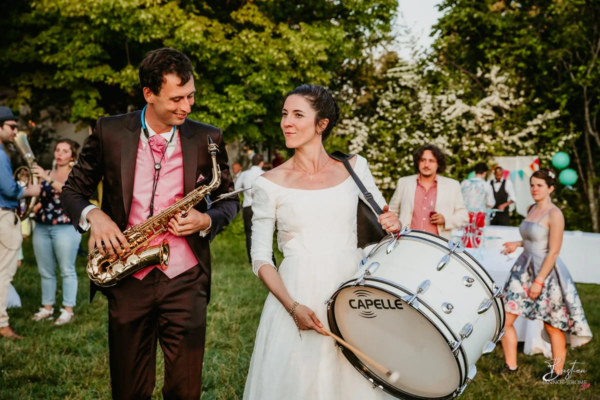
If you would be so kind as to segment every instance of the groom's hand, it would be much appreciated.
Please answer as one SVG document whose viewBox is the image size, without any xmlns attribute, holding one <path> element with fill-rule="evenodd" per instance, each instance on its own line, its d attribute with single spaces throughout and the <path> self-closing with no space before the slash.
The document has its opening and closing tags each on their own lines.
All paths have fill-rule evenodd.
<svg viewBox="0 0 600 400">
<path fill-rule="evenodd" d="M 182 217 L 179 213 L 169 221 L 169 232 L 175 236 L 186 236 L 201 231 L 206 230 L 210 225 L 211 220 L 209 216 L 192 208 L 186 217 Z"/>
</svg>

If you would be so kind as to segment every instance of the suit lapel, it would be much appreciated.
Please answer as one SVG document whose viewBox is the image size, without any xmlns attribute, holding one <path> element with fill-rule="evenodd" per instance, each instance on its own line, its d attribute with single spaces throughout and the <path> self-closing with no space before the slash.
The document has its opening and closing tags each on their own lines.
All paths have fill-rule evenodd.
<svg viewBox="0 0 600 400">
<path fill-rule="evenodd" d="M 198 140 L 200 135 L 194 133 L 189 127 L 186 121 L 179 129 L 181 144 L 183 161 L 184 177 L 184 195 L 186 195 L 195 188 L 196 178 L 196 174 L 198 167 Z"/>
<path fill-rule="evenodd" d="M 442 203 L 444 202 L 444 195 L 447 199 L 450 194 L 446 190 L 445 184 L 444 180 L 440 177 L 438 176 L 437 184 L 436 205 L 436 210 L 434 211 L 441 213 L 445 211 L 442 207 Z"/>
<path fill-rule="evenodd" d="M 411 222 L 412 220 L 412 216 L 414 212 L 415 202 L 414 204 L 416 189 L 417 191 L 417 183 L 418 175 L 415 175 L 414 178 L 409 181 L 409 189 L 408 194 L 409 202 L 410 208 L 409 206 L 410 211 L 409 215 L 410 219 Z"/>
<path fill-rule="evenodd" d="M 121 176 L 123 199 L 124 208 L 127 222 L 129 215 L 132 200 L 135 172 L 136 162 L 141 130 L 141 112 L 138 111 L 132 114 L 132 118 L 124 124 L 126 129 L 123 130 L 121 152 Z"/>
</svg>

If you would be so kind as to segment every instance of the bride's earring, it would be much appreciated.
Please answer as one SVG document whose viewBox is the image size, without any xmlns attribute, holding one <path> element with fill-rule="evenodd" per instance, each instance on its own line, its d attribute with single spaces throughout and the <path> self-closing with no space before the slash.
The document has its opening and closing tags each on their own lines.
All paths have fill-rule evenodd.
<svg viewBox="0 0 600 400">
<path fill-rule="evenodd" d="M 71 159 L 68 165 L 69 165 L 70 168 L 73 168 L 74 167 L 76 163 L 74 158 L 71 158 Z"/>
</svg>

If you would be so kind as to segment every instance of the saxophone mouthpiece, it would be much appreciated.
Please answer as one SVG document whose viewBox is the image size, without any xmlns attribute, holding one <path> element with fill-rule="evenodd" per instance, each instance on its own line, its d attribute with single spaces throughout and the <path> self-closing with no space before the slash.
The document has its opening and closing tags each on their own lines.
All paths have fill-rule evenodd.
<svg viewBox="0 0 600 400">
<path fill-rule="evenodd" d="M 216 145 L 210 136 L 210 135 L 207 136 L 208 140 L 208 149 L 211 155 L 212 156 L 216 156 L 216 153 L 219 152 L 218 146 Z"/>
</svg>

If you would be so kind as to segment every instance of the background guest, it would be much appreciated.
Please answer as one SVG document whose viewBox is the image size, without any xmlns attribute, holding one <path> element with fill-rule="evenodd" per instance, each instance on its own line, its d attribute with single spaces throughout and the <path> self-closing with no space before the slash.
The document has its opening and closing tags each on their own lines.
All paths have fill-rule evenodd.
<svg viewBox="0 0 600 400">
<path fill-rule="evenodd" d="M 485 163 L 478 163 L 475 167 L 475 177 L 464 180 L 461 184 L 461 190 L 466 207 L 469 213 L 469 223 L 465 230 L 465 235 L 463 235 L 463 243 L 468 247 L 478 247 L 481 243 L 482 229 L 485 225 L 487 212 L 487 208 L 490 208 L 496 203 L 492 193 L 488 190 L 489 185 L 485 180 L 489 169 Z"/>
<path fill-rule="evenodd" d="M 32 318 L 37 321 L 53 318 L 57 283 L 56 278 L 56 264 L 58 263 L 61 272 L 63 288 L 63 307 L 60 315 L 55 324 L 60 325 L 70 322 L 74 316 L 73 308 L 76 304 L 77 290 L 78 286 L 75 262 L 81 238 L 81 234 L 73 228 L 70 220 L 63 209 L 60 200 L 60 194 L 77 157 L 78 143 L 68 139 L 62 139 L 55 145 L 54 158 L 56 162 L 56 168 L 50 171 L 45 171 L 39 166 L 34 167 L 33 171 L 35 175 L 43 181 L 39 204 L 35 217 L 37 223 L 33 236 L 33 246 L 41 278 L 42 298 L 42 307 Z"/>
<path fill-rule="evenodd" d="M 488 190 L 495 200 L 493 208 L 501 211 L 496 212 L 490 223 L 492 225 L 510 226 L 510 211 L 509 206 L 516 202 L 516 198 L 514 188 L 512 182 L 503 178 L 504 172 L 503 168 L 498 166 L 494 170 L 494 179 L 489 183 Z"/>
<path fill-rule="evenodd" d="M 277 168 L 277 167 L 285 162 L 284 156 L 283 158 L 276 147 L 274 150 L 274 155 L 272 159 L 272 164 L 273 168 Z"/>
<path fill-rule="evenodd" d="M 451 239 L 451 230 L 467 225 L 469 216 L 462 197 L 460 183 L 455 180 L 438 175 L 446 170 L 446 156 L 437 146 L 430 144 L 421 147 L 413 155 L 414 168 L 418 174 L 400 178 L 393 196 L 390 202 L 390 210 L 397 214 L 403 226 L 409 226 L 413 229 L 425 231 Z"/>
<path fill-rule="evenodd" d="M 20 199 L 24 197 L 30 197 L 39 195 L 40 191 L 39 185 L 31 185 L 23 189 L 13 178 L 13 173 L 9 157 L 6 152 L 6 146 L 13 141 L 18 129 L 17 119 L 8 107 L 0 107 L 0 337 L 19 339 L 23 338 L 13 331 L 9 324 L 9 317 L 7 311 L 7 300 L 11 282 L 16 272 L 18 263 L 18 252 L 23 240 L 21 229 L 20 220 L 17 214 Z"/>
<path fill-rule="evenodd" d="M 233 164 L 231 169 L 232 171 L 232 177 L 234 182 L 236 182 L 239 176 L 242 171 L 242 167 L 241 167 L 240 163 L 236 162 L 234 163 Z"/>
<path fill-rule="evenodd" d="M 533 320 L 537 319 L 544 322 L 544 327 L 549 336 L 556 375 L 562 375 L 567 351 L 565 334 L 569 334 L 572 349 L 591 341 L 592 333 L 584 313 L 580 299 L 572 278 L 566 266 L 559 257 L 564 231 L 564 218 L 560 209 L 553 204 L 550 195 L 554 190 L 556 183 L 556 175 L 548 169 L 543 168 L 534 173 L 530 179 L 530 188 L 535 204 L 528 209 L 528 215 L 519 228 L 523 241 L 504 243 L 504 254 L 512 253 L 519 247 L 524 247 L 524 251 L 515 263 L 504 287 L 503 300 L 506 312 L 505 333 L 501 340 L 505 358 L 504 371 L 517 371 L 517 352 L 518 338 L 514 326 L 515 320 L 520 316 Z"/>
<path fill-rule="evenodd" d="M 249 189 L 244 192 L 244 198 L 242 208 L 247 251 L 249 262 L 251 262 L 250 249 L 251 251 L 252 220 L 253 213 L 252 210 L 252 197 L 250 188 L 255 179 L 262 175 L 265 171 L 263 170 L 264 162 L 263 156 L 257 154 L 252 157 L 252 167 L 248 170 L 241 173 L 235 184 L 235 190 L 245 189 Z"/>
</svg>

